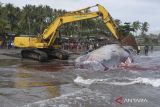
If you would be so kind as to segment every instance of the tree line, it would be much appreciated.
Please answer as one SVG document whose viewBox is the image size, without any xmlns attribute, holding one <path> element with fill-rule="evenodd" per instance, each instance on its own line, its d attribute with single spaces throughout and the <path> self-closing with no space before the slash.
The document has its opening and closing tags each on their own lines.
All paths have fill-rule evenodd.
<svg viewBox="0 0 160 107">
<path fill-rule="evenodd" d="M 62 15 L 67 12 L 66 10 L 58 9 L 53 9 L 50 7 L 46 5 L 41 5 L 37 6 L 33 5 L 27 5 L 22 8 L 14 6 L 13 4 L 6 4 L 0 3 L 0 33 L 6 33 L 6 32 L 18 34 L 37 35 L 37 34 L 42 33 L 45 28 L 58 16 Z M 94 20 L 87 20 L 76 22 L 74 22 L 67 24 L 62 25 L 60 28 L 61 33 L 64 35 L 70 36 L 71 35 L 78 35 L 82 34 L 86 35 L 98 33 L 105 33 L 109 35 L 110 34 L 109 31 L 104 24 L 102 20 L 98 19 Z M 141 35 L 145 35 L 149 28 L 149 26 L 148 22 L 144 22 L 136 21 L 132 23 L 123 23 L 118 19 L 115 20 L 115 21 L 118 26 L 119 30 L 123 33 L 130 33 L 131 31 L 135 33 L 136 36 L 138 31 L 141 32 Z"/>
</svg>

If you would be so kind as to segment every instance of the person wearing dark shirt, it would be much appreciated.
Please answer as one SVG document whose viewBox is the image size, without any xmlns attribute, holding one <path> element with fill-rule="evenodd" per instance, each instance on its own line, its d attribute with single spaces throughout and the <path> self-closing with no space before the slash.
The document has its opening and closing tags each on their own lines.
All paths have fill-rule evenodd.
<svg viewBox="0 0 160 107">
<path fill-rule="evenodd" d="M 146 45 L 144 46 L 144 50 L 146 57 L 148 55 L 148 51 L 149 49 L 148 45 Z"/>
<path fill-rule="evenodd" d="M 151 52 L 153 52 L 153 45 L 151 45 Z"/>
</svg>

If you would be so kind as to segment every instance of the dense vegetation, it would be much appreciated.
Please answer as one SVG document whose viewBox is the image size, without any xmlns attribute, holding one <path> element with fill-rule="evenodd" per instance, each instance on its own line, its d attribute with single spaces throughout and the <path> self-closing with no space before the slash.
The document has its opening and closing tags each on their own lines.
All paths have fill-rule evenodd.
<svg viewBox="0 0 160 107">
<path fill-rule="evenodd" d="M 6 4 L 0 3 L 0 33 L 12 33 L 19 34 L 36 35 L 43 32 L 44 28 L 45 28 L 57 17 L 67 12 L 64 10 L 56 9 L 52 9 L 52 8 L 48 6 L 44 6 L 40 5 L 39 6 L 31 5 L 27 5 L 22 8 L 16 7 L 11 4 Z M 102 21 L 103 20 L 97 19 L 95 20 L 88 20 L 70 23 L 65 25 L 61 26 L 60 30 L 63 35 L 71 36 L 72 35 L 85 35 L 99 33 L 104 33 L 108 35 L 110 35 L 109 31 L 106 28 Z M 116 19 L 115 21 L 116 23 L 119 27 L 120 31 L 124 33 L 128 33 L 131 31 L 135 32 L 135 36 L 136 35 L 138 30 L 141 31 L 141 35 L 145 35 L 145 32 L 147 32 L 149 27 L 149 24 L 146 22 L 142 23 L 138 21 L 136 21 L 132 23 L 125 23 L 123 24 L 120 20 Z"/>
</svg>

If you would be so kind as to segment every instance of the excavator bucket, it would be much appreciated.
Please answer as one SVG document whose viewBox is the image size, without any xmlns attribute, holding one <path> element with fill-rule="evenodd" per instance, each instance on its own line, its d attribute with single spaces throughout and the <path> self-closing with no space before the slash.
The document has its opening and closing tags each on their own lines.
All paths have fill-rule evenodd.
<svg viewBox="0 0 160 107">
<path fill-rule="evenodd" d="M 138 52 L 136 53 L 139 53 L 139 51 L 137 43 L 134 37 L 130 35 L 127 35 L 129 36 L 125 36 L 121 41 L 121 44 L 124 46 L 132 46 L 133 48 L 134 49 Z"/>
</svg>

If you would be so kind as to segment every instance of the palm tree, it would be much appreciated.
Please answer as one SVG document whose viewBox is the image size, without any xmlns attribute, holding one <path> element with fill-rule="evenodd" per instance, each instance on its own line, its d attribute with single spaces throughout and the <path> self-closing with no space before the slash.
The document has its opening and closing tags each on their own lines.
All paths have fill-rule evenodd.
<svg viewBox="0 0 160 107">
<path fill-rule="evenodd" d="M 145 32 L 147 32 L 149 28 L 149 23 L 148 22 L 144 22 L 143 24 L 142 22 L 141 31 L 141 35 L 144 36 L 145 34 Z"/>
<path fill-rule="evenodd" d="M 0 4 L 0 9 L 2 7 L 3 3 L 1 1 Z"/>
<path fill-rule="evenodd" d="M 122 24 L 121 20 L 117 19 L 113 20 L 115 21 L 115 23 L 117 26 L 118 27 Z"/>
<path fill-rule="evenodd" d="M 140 30 L 141 26 L 141 23 L 138 21 L 136 21 L 132 23 L 132 28 L 133 26 L 134 31 L 136 34 L 137 36 L 137 31 Z"/>
<path fill-rule="evenodd" d="M 23 8 L 21 15 L 20 23 L 22 32 L 25 34 L 31 34 L 32 33 L 32 29 L 30 28 L 32 25 L 32 19 L 31 21 L 33 12 L 33 6 L 31 5 L 27 5 L 24 7 Z"/>
<path fill-rule="evenodd" d="M 0 2 L 0 14 L 1 12 L 0 17 L 0 33 L 4 32 L 7 25 L 8 24 L 7 15 L 6 16 L 7 11 L 5 7 L 4 8 L 3 3 Z"/>
</svg>

